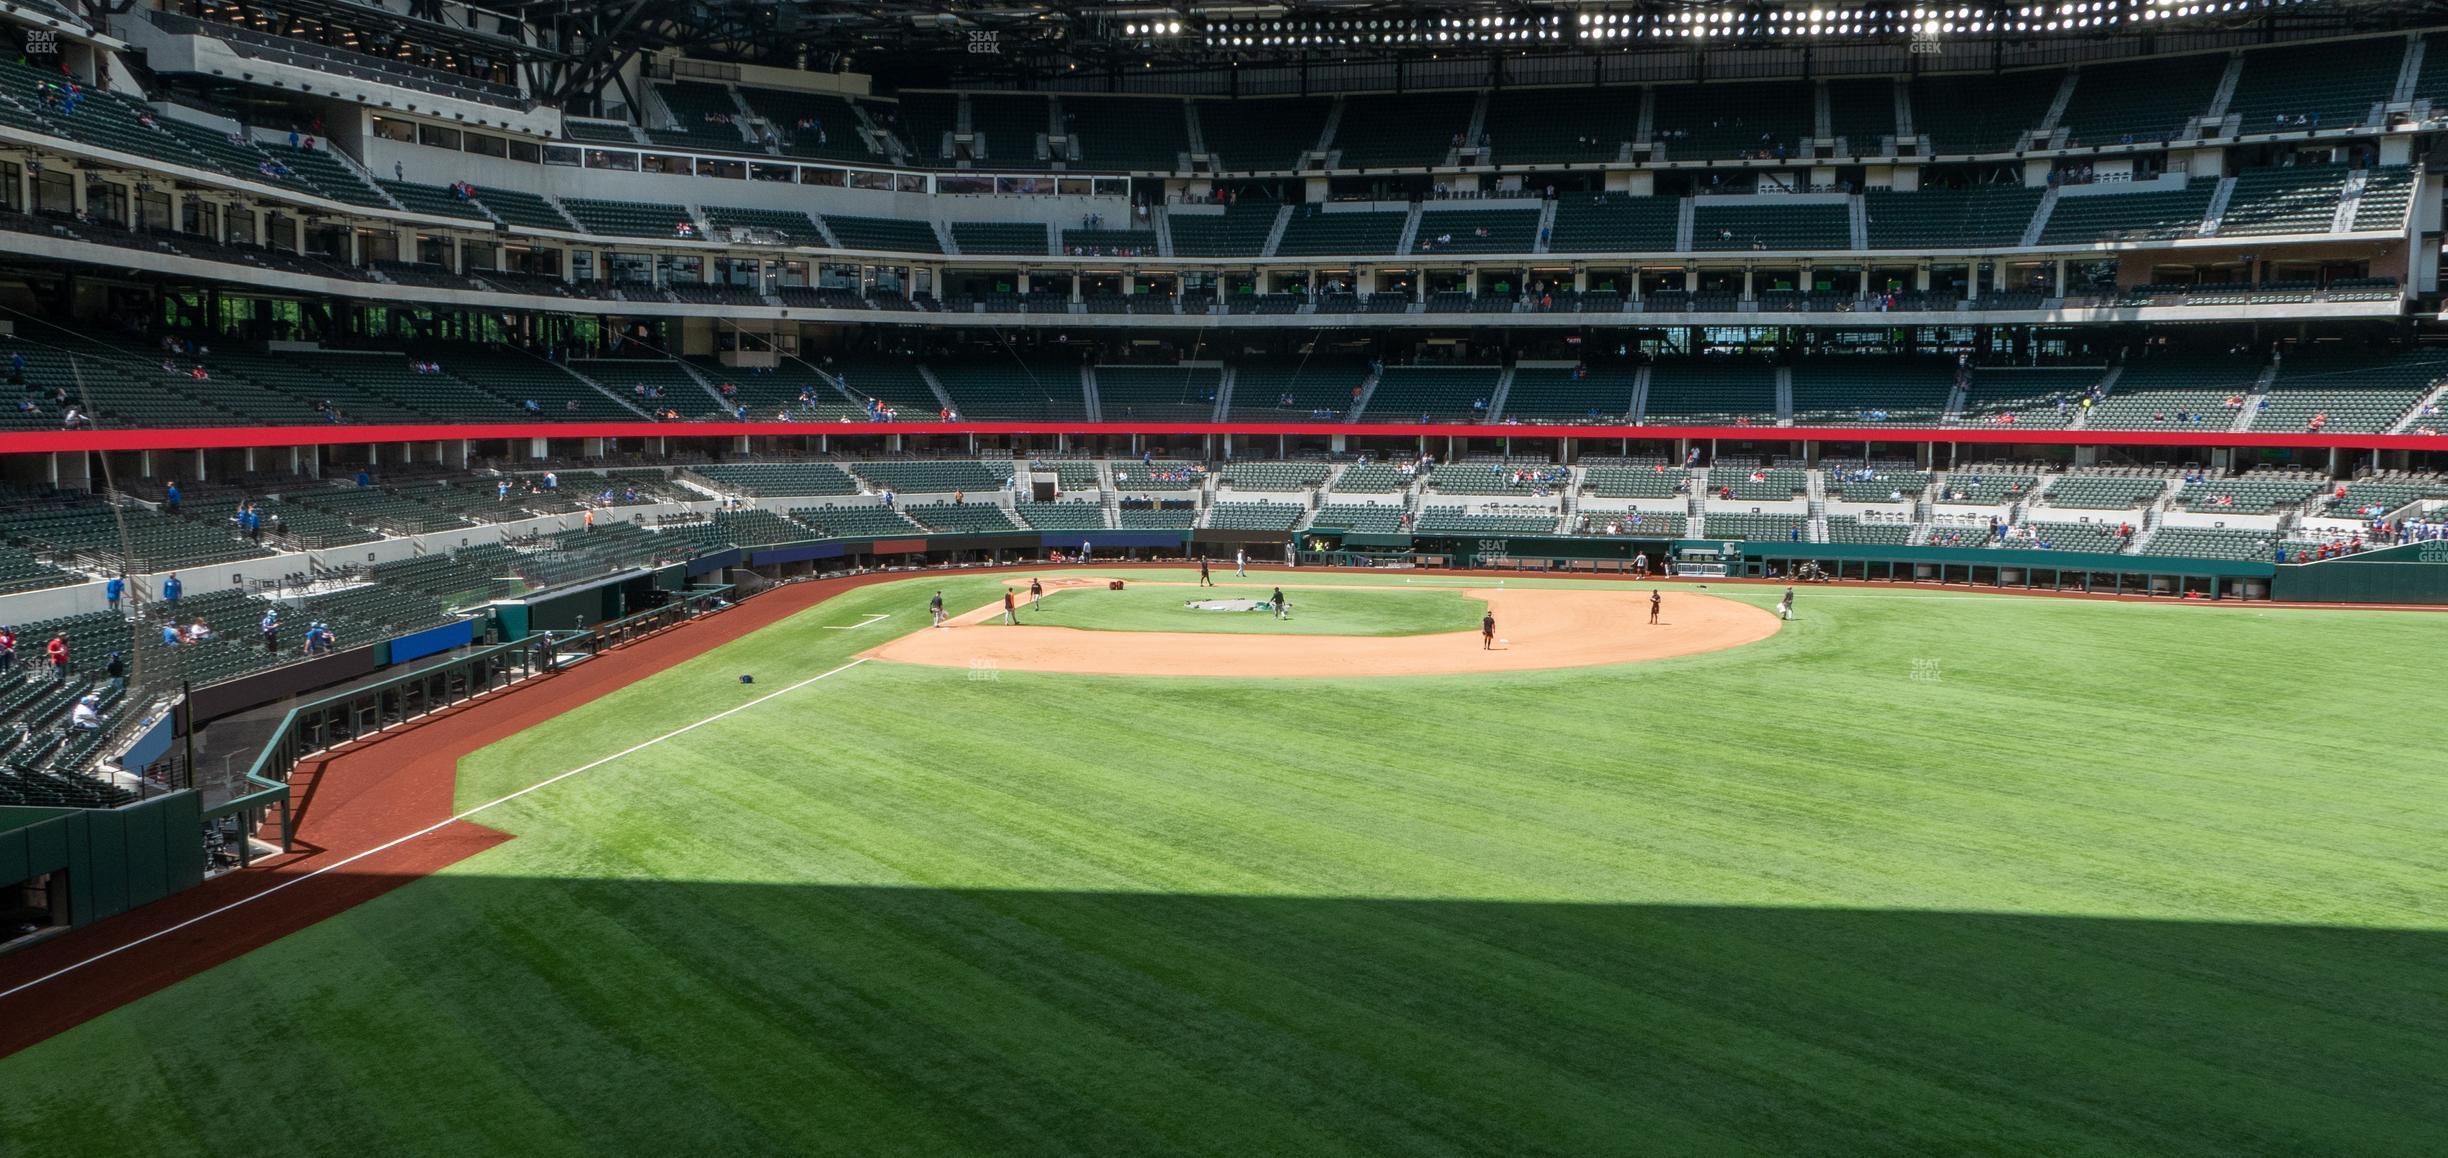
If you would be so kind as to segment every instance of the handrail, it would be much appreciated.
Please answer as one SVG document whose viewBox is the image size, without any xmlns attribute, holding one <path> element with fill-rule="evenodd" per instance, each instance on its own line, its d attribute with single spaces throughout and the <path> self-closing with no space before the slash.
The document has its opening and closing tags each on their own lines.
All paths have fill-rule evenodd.
<svg viewBox="0 0 2448 1158">
<path fill-rule="evenodd" d="M 714 609 L 737 588 L 729 583 L 688 587 L 667 604 L 573 632 L 539 631 L 521 640 L 480 648 L 448 661 L 300 703 L 288 710 L 242 778 L 256 789 L 206 810 L 202 819 L 214 820 L 276 805 L 281 809 L 282 851 L 294 851 L 288 796 L 290 775 L 305 756 L 357 738 L 390 722 L 404 721 L 448 705 L 459 703 L 554 667 L 557 653 L 573 646 L 591 658 L 610 648 Z M 496 676 L 519 673 L 497 683 Z M 347 713 L 335 719 L 334 708 Z"/>
</svg>

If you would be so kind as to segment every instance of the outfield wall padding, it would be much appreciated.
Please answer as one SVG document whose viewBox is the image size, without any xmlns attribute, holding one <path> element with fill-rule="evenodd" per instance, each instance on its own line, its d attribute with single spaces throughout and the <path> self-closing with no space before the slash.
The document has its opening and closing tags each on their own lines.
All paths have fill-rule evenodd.
<svg viewBox="0 0 2448 1158">
<path fill-rule="evenodd" d="M 66 872 L 69 923 L 84 925 L 200 884 L 204 868 L 200 794 L 189 789 L 114 809 L 63 809 L 0 807 L 0 885 L 15 884 L 47 873 Z"/>
</svg>

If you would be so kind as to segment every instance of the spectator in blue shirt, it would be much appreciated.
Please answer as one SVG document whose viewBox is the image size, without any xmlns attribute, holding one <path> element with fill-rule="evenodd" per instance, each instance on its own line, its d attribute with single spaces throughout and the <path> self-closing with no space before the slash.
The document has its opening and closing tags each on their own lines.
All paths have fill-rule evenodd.
<svg viewBox="0 0 2448 1158">
<path fill-rule="evenodd" d="M 161 589 L 164 602 L 171 607 L 175 607 L 183 591 L 183 583 L 173 574 L 165 579 Z"/>
<path fill-rule="evenodd" d="M 106 582 L 105 589 L 106 603 L 109 610 L 115 613 L 119 611 L 125 587 L 124 577 L 114 576 Z"/>
</svg>

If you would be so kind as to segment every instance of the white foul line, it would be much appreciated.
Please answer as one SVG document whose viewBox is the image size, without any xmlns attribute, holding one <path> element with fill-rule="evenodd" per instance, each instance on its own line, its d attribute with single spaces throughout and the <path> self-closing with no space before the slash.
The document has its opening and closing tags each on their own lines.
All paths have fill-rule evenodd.
<svg viewBox="0 0 2448 1158">
<path fill-rule="evenodd" d="M 441 821 L 183 921 L 0 992 L 0 1001 L 134 948 L 201 923 L 212 918 L 427 835 L 521 797 L 723 719 L 867 662 L 864 657 L 720 712 L 459 813 Z"/>
<path fill-rule="evenodd" d="M 844 626 L 838 625 L 831 625 L 821 628 L 827 630 L 854 630 L 871 624 L 889 616 L 889 613 L 875 613 L 869 615 L 859 623 Z"/>
</svg>

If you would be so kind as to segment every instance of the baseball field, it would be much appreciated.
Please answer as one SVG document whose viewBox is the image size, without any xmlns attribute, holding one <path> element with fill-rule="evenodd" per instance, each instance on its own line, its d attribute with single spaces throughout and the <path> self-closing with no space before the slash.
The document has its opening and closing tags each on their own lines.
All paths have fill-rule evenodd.
<svg viewBox="0 0 2448 1158">
<path fill-rule="evenodd" d="M 1256 599 L 1285 584 L 1295 617 L 1187 610 L 1192 572 L 1131 572 L 1121 593 L 1084 570 L 1014 629 L 994 623 L 1009 575 L 953 574 L 859 588 L 478 751 L 461 762 L 457 805 L 511 840 L 0 1061 L 0 1154 L 266 1153 L 1433 1154 L 2443 1154 L 2448 1140 L 2448 796 L 2434 660 L 2448 648 L 2448 615 L 2082 601 L 1929 590 L 1806 588 L 1781 624 L 1772 586 L 1667 587 L 1662 625 L 1647 624 L 1647 585 L 1367 573 L 1222 576 L 1220 597 Z M 1083 674 L 1027 656 L 1112 656 L 1150 637 L 1197 674 Z M 1274 648 L 1296 671 L 1231 667 L 1238 647 Z M 1420 649 L 1392 668 L 1342 658 L 1396 645 Z M 934 590 L 964 616 L 927 628 Z M 1493 610 L 1503 646 L 1481 651 L 1480 615 Z"/>
</svg>

